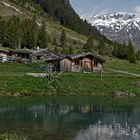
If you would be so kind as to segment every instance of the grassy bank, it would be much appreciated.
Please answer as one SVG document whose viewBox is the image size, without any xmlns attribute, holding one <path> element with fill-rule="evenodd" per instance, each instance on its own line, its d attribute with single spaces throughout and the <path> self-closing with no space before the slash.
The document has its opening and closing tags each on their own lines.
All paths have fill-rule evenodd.
<svg viewBox="0 0 140 140">
<path fill-rule="evenodd" d="M 136 61 L 138 62 L 136 64 L 130 63 L 126 60 L 122 60 L 115 58 L 107 58 L 107 63 L 105 64 L 105 68 L 108 69 L 114 69 L 124 71 L 130 72 L 138 74 L 140 74 L 140 61 Z"/>
<path fill-rule="evenodd" d="M 140 80 L 139 77 L 135 77 L 116 73 L 112 72 L 107 72 L 103 74 L 103 78 L 101 81 L 100 73 L 63 73 L 59 78 L 59 80 L 62 85 L 62 87 L 61 87 L 57 84 L 47 87 L 48 81 L 46 78 L 37 78 L 26 76 L 27 71 L 28 72 L 39 72 L 38 66 L 36 65 L 29 66 L 31 65 L 22 64 L 10 63 L 12 64 L 5 63 L 1 63 L 0 66 L 0 94 L 3 95 L 51 95 L 53 94 L 70 95 L 115 95 L 116 90 L 117 91 L 122 91 L 135 94 L 140 97 L 140 88 L 135 86 L 134 84 L 135 82 Z M 105 67 L 109 68 L 113 67 L 110 63 Z M 131 67 L 128 67 L 127 71 L 131 71 Z M 135 65 L 136 66 L 139 70 L 139 65 Z M 112 65 L 118 65 L 116 64 L 112 63 L 114 64 Z"/>
<path fill-rule="evenodd" d="M 18 136 L 17 134 L 11 134 L 13 133 L 7 134 L 9 133 L 3 133 L 5 134 L 0 134 L 0 140 L 26 140 L 26 138 L 22 136 Z"/>
</svg>

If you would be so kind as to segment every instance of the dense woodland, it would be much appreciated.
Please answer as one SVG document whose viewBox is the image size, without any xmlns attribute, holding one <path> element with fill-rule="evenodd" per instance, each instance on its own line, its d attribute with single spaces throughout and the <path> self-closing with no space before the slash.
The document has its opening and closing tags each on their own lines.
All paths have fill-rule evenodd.
<svg viewBox="0 0 140 140">
<path fill-rule="evenodd" d="M 49 16 L 62 25 L 75 31 L 81 34 L 83 34 L 87 36 L 92 34 L 92 37 L 93 35 L 95 39 L 104 41 L 105 42 L 112 44 L 112 41 L 108 40 L 104 35 L 101 35 L 99 31 L 94 27 L 93 27 L 85 20 L 80 19 L 79 15 L 75 12 L 73 8 L 72 8 L 70 3 L 69 0 L 29 0 L 10 0 L 13 1 L 20 5 L 25 6 L 25 4 L 27 8 L 27 3 L 30 3 L 30 5 L 34 6 L 40 15 L 42 16 L 46 15 L 42 12 L 42 10 Z M 31 11 L 33 8 L 29 6 L 28 7 Z"/>
<path fill-rule="evenodd" d="M 46 27 L 45 22 L 42 22 L 42 26 L 40 27 L 39 28 L 36 22 L 36 18 L 34 16 L 32 19 L 28 19 L 22 20 L 18 17 L 15 17 L 15 16 L 8 20 L 5 20 L 1 19 L 0 22 L 0 33 L 1 31 L 0 38 L 0 43 L 1 43 L 3 47 L 8 47 L 13 49 L 20 48 L 26 48 L 30 49 L 35 48 L 38 46 L 41 48 L 46 48 L 47 46 L 47 38 Z"/>
<path fill-rule="evenodd" d="M 80 48 L 83 48 L 79 50 L 82 52 L 97 52 L 102 55 L 105 56 L 112 56 L 112 55 L 121 59 L 126 59 L 130 61 L 131 63 L 135 63 L 137 62 L 135 61 L 140 59 L 140 51 L 136 52 L 130 40 L 128 44 L 125 43 L 123 44 L 116 43 L 118 42 L 113 42 L 109 40 L 98 32 L 96 28 L 93 27 L 85 21 L 81 20 L 80 18 L 75 12 L 71 6 L 68 0 L 30 0 L 32 1 L 24 0 L 10 0 L 16 2 L 17 4 L 27 8 L 32 11 L 36 13 L 37 12 L 42 17 L 46 16 L 45 14 L 50 15 L 48 16 L 53 17 L 54 21 L 59 21 L 60 24 L 69 28 L 79 33 L 86 35 L 88 38 L 86 44 Z M 55 39 L 54 39 L 53 43 L 48 40 L 48 36 L 46 30 L 46 21 L 42 21 L 41 27 L 37 23 L 37 18 L 38 17 L 34 16 L 31 18 L 22 18 L 15 16 L 12 17 L 8 19 L 6 19 L 0 18 L 0 43 L 4 47 L 8 47 L 13 49 L 20 48 L 25 48 L 32 49 L 37 47 L 38 46 L 41 48 L 47 48 L 49 42 L 50 43 L 51 43 L 55 46 L 54 51 L 57 53 L 67 54 L 71 54 L 75 51 L 73 50 L 73 46 L 67 46 L 67 36 L 65 30 L 62 30 L 61 36 L 60 39 L 60 44 L 58 45 Z M 97 40 L 98 44 L 94 45 L 93 40 Z M 110 48 L 110 45 L 114 47 Z M 28 3 L 28 8 L 27 5 L 27 1 Z M 57 49 L 60 48 L 61 46 L 61 49 Z"/>
</svg>

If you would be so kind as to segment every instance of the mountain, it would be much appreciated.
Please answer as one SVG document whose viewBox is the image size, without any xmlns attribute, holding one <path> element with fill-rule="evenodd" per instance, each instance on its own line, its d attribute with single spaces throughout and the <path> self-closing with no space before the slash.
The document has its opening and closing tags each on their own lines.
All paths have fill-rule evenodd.
<svg viewBox="0 0 140 140">
<path fill-rule="evenodd" d="M 23 7 L 23 6 L 25 7 L 33 10 L 36 11 L 36 9 L 41 11 L 41 14 L 44 12 L 50 17 L 57 22 L 58 22 L 63 26 L 75 31 L 81 34 L 88 36 L 90 34 L 92 34 L 93 35 L 95 39 L 98 39 L 103 40 L 101 39 L 107 40 L 107 39 L 104 35 L 100 34 L 100 33 L 96 28 L 91 26 L 86 20 L 82 20 L 78 14 L 75 11 L 71 5 L 69 0 L 29 0 L 8 0 L 13 2 L 17 4 L 18 4 Z M 42 11 L 43 9 L 43 12 Z"/>
<path fill-rule="evenodd" d="M 95 39 L 99 39 L 106 38 L 105 36 L 101 35 L 99 31 L 94 27 L 91 26 L 86 20 L 82 20 L 78 14 L 75 11 L 71 5 L 69 1 L 70 0 L 31 0 L 33 1 L 41 6 L 43 10 L 47 13 L 57 21 L 59 21 L 59 22 L 61 25 L 71 29 L 81 34 L 87 35 L 91 34 L 93 35 Z"/>
<path fill-rule="evenodd" d="M 87 37 L 61 25 L 57 20 L 54 20 L 54 18 L 44 11 L 40 5 L 31 0 L 3 0 L 1 1 L 0 2 L 0 48 L 2 45 L 3 39 L 1 40 L 1 36 L 3 38 L 4 30 L 4 20 L 7 21 L 13 17 L 14 16 L 18 17 L 23 21 L 26 19 L 31 20 L 34 16 L 36 17 L 38 26 L 40 26 L 43 19 L 46 23 L 46 28 L 48 36 L 49 42 L 48 47 L 52 49 L 56 46 L 54 46 L 54 40 L 58 47 L 59 48 L 61 33 L 64 29 L 66 31 L 67 39 L 67 46 L 69 46 L 73 45 L 74 50 L 77 51 L 79 51 L 77 50 L 86 43 Z"/>
<path fill-rule="evenodd" d="M 120 43 L 123 43 L 124 41 L 128 41 L 130 38 L 136 48 L 140 49 L 140 18 L 138 18 L 136 14 L 130 13 L 118 12 L 114 12 L 116 13 L 112 13 L 99 16 L 98 15 L 94 15 L 90 17 L 87 18 L 88 22 L 92 24 L 93 26 L 97 27 L 98 30 L 108 38 L 112 40 L 114 40 Z"/>
<path fill-rule="evenodd" d="M 85 20 L 81 19 L 77 13 L 75 12 L 70 3 L 69 0 L 18 0 L 3 0 L 1 1 L 0 2 L 0 19 L 8 19 L 14 15 L 20 17 L 21 21 L 23 21 L 23 19 L 27 19 L 31 20 L 35 16 L 37 20 L 37 23 L 40 27 L 42 19 L 43 20 L 45 20 L 46 24 L 46 28 L 48 35 L 49 47 L 52 48 L 56 46 L 53 44 L 57 44 L 59 48 L 60 46 L 60 39 L 62 31 L 65 30 L 66 32 L 67 40 L 66 44 L 69 48 L 69 46 L 73 46 L 73 50 L 80 51 L 83 46 L 86 42 L 87 40 L 87 36 L 91 36 L 93 37 L 93 41 L 97 47 L 100 41 L 105 42 L 108 47 L 112 46 L 113 43 L 103 35 L 94 27 Z M 3 30 L 3 26 L 2 28 L 0 30 Z M 0 41 L 0 45 L 2 44 Z M 2 23 L 0 24 L 3 24 L 3 20 Z"/>
</svg>

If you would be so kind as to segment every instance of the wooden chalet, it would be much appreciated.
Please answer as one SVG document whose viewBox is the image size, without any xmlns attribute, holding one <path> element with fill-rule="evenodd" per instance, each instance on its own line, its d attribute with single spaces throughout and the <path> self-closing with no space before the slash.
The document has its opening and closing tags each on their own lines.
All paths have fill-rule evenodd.
<svg viewBox="0 0 140 140">
<path fill-rule="evenodd" d="M 14 61 L 19 62 L 44 62 L 47 60 L 45 59 L 54 58 L 55 58 L 59 56 L 57 55 L 50 50 L 48 49 L 29 49 L 25 48 L 23 49 L 11 50 L 7 50 L 1 49 L 0 52 L 0 61 L 3 62 L 14 62 L 12 61 L 16 62 Z"/>
<path fill-rule="evenodd" d="M 87 72 L 98 71 L 102 69 L 103 69 L 103 63 L 105 63 L 105 58 L 100 55 L 96 54 L 95 54 L 88 52 L 89 53 L 75 54 L 69 55 L 65 55 L 54 58 L 47 59 L 46 62 L 53 64 L 55 66 L 57 70 L 64 71 L 74 72 L 87 71 Z"/>
<path fill-rule="evenodd" d="M 0 62 L 7 62 L 8 60 L 9 52 L 10 51 L 1 49 L 0 52 Z"/>
<path fill-rule="evenodd" d="M 31 54 L 34 52 L 32 50 L 26 49 L 20 49 L 16 50 L 10 50 L 9 53 L 12 57 L 14 57 L 17 62 L 30 62 L 31 60 Z"/>
</svg>

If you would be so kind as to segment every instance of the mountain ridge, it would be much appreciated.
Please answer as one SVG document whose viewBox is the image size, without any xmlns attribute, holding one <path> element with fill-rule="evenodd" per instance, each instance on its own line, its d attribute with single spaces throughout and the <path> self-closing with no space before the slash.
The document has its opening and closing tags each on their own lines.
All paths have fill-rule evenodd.
<svg viewBox="0 0 140 140">
<path fill-rule="evenodd" d="M 130 38 L 136 48 L 139 49 L 140 49 L 140 17 L 139 17 L 134 13 L 118 12 L 113 13 L 106 14 L 99 16 L 97 15 L 91 16 L 87 18 L 88 22 L 92 24 L 92 26 L 94 26 L 103 34 L 110 39 L 117 42 L 122 43 L 125 41 L 128 42 Z"/>
</svg>

